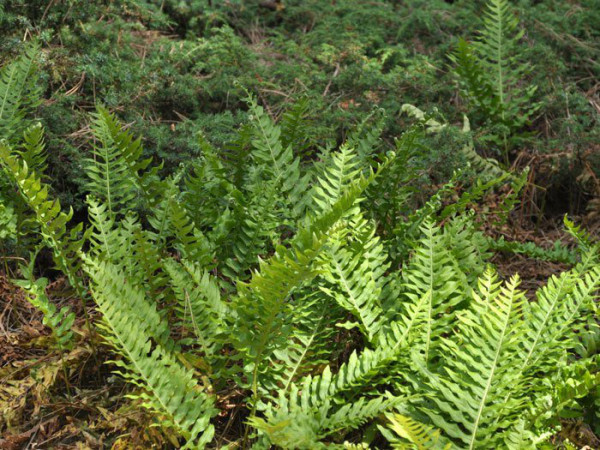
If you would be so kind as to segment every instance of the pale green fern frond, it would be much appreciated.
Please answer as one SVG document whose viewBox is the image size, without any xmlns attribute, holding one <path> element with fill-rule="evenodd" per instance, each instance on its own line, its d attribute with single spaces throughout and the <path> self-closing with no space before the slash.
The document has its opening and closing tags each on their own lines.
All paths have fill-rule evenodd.
<svg viewBox="0 0 600 450">
<path fill-rule="evenodd" d="M 391 414 L 387 416 L 389 422 L 386 429 L 379 425 L 380 430 L 384 433 L 392 445 L 392 448 L 402 450 L 408 450 L 416 447 L 418 450 L 439 449 L 447 450 L 451 448 L 451 443 L 444 444 L 440 431 L 430 426 L 418 422 L 409 417 L 399 414 Z M 396 436 L 392 435 L 387 430 L 391 430 Z"/>
</svg>

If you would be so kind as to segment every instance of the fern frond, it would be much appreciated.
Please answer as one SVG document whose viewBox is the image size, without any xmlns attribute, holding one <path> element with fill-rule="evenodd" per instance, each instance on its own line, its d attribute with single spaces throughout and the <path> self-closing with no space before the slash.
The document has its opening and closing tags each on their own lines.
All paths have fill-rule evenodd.
<svg viewBox="0 0 600 450">
<path fill-rule="evenodd" d="M 329 211 L 311 220 L 305 228 L 298 231 L 289 248 L 278 246 L 273 256 L 266 262 L 261 263 L 259 271 L 254 273 L 249 283 L 238 283 L 238 295 L 232 306 L 238 316 L 235 325 L 236 347 L 244 356 L 251 379 L 253 394 L 257 395 L 259 385 L 258 378 L 264 364 L 277 348 L 284 347 L 290 326 L 286 326 L 286 314 L 293 306 L 289 301 L 290 294 L 308 280 L 314 278 L 318 272 L 316 265 L 316 259 L 322 251 L 336 225 L 356 202 L 369 184 L 375 177 L 375 173 L 367 177 L 361 177 L 353 183 Z"/>
<path fill-rule="evenodd" d="M 17 186 L 22 197 L 35 214 L 35 221 L 39 225 L 42 237 L 45 243 L 52 249 L 54 260 L 57 266 L 68 278 L 71 285 L 76 291 L 79 297 L 84 300 L 87 296 L 87 291 L 81 278 L 78 274 L 81 267 L 80 255 L 87 233 L 80 237 L 83 227 L 81 223 L 67 231 L 67 224 L 73 216 L 72 210 L 67 213 L 62 212 L 59 199 L 53 200 L 49 198 L 48 186 L 43 183 L 35 172 L 29 170 L 27 164 L 14 155 L 6 144 L 0 142 L 0 161 Z"/>
<path fill-rule="evenodd" d="M 41 91 L 37 84 L 39 73 L 36 61 L 39 59 L 39 50 L 37 46 L 31 45 L 22 56 L 0 70 L 0 138 L 12 142 L 15 137 L 21 135 L 28 125 L 24 117 L 40 103 Z"/>
<path fill-rule="evenodd" d="M 86 158 L 86 170 L 89 180 L 86 188 L 88 192 L 107 205 L 107 211 L 110 216 L 115 217 L 127 209 L 134 209 L 136 197 L 136 189 L 135 180 L 130 177 L 129 168 L 122 154 L 122 150 L 114 140 L 112 127 L 116 127 L 116 119 L 105 110 L 101 106 L 93 116 L 92 130 L 95 138 L 99 144 L 93 146 L 91 158 Z"/>
<path fill-rule="evenodd" d="M 582 330 L 586 326 L 586 321 L 581 319 L 586 316 L 583 310 L 594 311 L 600 285 L 600 266 L 596 265 L 588 270 L 583 267 L 579 266 L 568 272 L 563 272 L 559 277 L 553 276 L 549 279 L 547 284 L 537 292 L 537 302 L 531 302 L 525 310 L 525 318 L 528 325 L 528 330 L 523 342 L 523 360 L 522 365 L 524 370 L 539 370 L 543 368 L 543 362 L 555 360 L 547 357 L 548 353 L 559 352 L 575 348 L 578 342 L 577 329 Z"/>
<path fill-rule="evenodd" d="M 319 211 L 325 211 L 331 207 L 343 194 L 348 185 L 360 174 L 361 170 L 359 161 L 355 150 L 346 144 L 343 144 L 338 151 L 330 153 L 326 158 L 324 163 L 320 168 L 312 193 L 312 200 Z"/>
<path fill-rule="evenodd" d="M 73 324 L 75 320 L 75 315 L 69 307 L 65 306 L 59 310 L 50 300 L 47 296 L 46 289 L 49 281 L 45 278 L 41 278 L 35 279 L 33 273 L 33 267 L 36 255 L 32 253 L 29 265 L 20 265 L 20 269 L 25 279 L 21 280 L 13 280 L 14 283 L 24 289 L 27 294 L 27 300 L 37 309 L 43 314 L 42 323 L 50 328 L 58 346 L 61 350 L 71 348 L 73 344 L 74 336 L 72 329 Z"/>
<path fill-rule="evenodd" d="M 429 362 L 439 342 L 439 337 L 443 334 L 448 332 L 453 325 L 453 321 L 457 306 L 463 299 L 459 284 L 460 280 L 457 275 L 461 271 L 454 263 L 450 254 L 447 250 L 441 229 L 428 220 L 421 227 L 422 237 L 408 266 L 403 273 L 406 296 L 414 302 L 429 292 L 429 303 L 425 309 L 425 320 L 423 340 L 423 356 L 425 361 Z"/>
<path fill-rule="evenodd" d="M 324 272 L 324 278 L 331 283 L 331 287 L 320 287 L 323 291 L 336 300 L 339 305 L 353 314 L 357 322 L 343 324 L 344 328 L 357 326 L 371 343 L 375 338 L 382 326 L 382 321 L 384 316 L 380 300 L 384 279 L 383 275 L 389 266 L 380 240 L 375 235 L 375 229 L 366 222 L 361 216 L 350 219 L 348 226 L 353 230 L 350 237 L 345 232 L 342 239 L 335 239 L 326 252 L 328 257 L 327 268 Z M 354 240 L 347 245 L 343 242 L 351 238 Z"/>
<path fill-rule="evenodd" d="M 331 342 L 335 335 L 335 330 L 333 326 L 332 305 L 316 293 L 309 292 L 306 297 L 295 299 L 293 313 L 293 330 L 290 335 L 286 347 L 276 350 L 271 361 L 271 370 L 274 380 L 274 385 L 271 391 L 288 392 L 293 383 L 316 368 L 328 364 L 331 353 Z"/>
<path fill-rule="evenodd" d="M 351 391 L 358 396 L 361 388 L 372 387 L 375 379 L 399 357 L 400 353 L 408 347 L 410 338 L 418 321 L 418 316 L 427 299 L 422 299 L 420 303 L 407 308 L 407 313 L 401 320 L 392 323 L 375 350 L 366 349 L 359 355 L 353 351 L 347 363 L 343 364 L 335 375 L 327 365 L 320 375 L 314 377 L 310 375 L 290 386 L 289 393 L 281 392 L 275 406 L 270 406 L 265 410 L 266 419 L 256 418 L 250 419 L 253 425 L 266 433 L 274 443 L 292 448 L 318 448 L 323 445 L 318 441 L 339 429 L 358 426 L 373 417 L 398 405 L 403 400 L 390 395 L 378 396 L 374 398 L 360 397 L 355 402 L 341 401 L 343 406 L 339 409 L 334 407 L 343 394 Z"/>
<path fill-rule="evenodd" d="M 172 259 L 164 260 L 164 267 L 170 278 L 169 284 L 175 293 L 179 305 L 176 309 L 183 326 L 194 334 L 198 340 L 203 353 L 207 358 L 217 353 L 222 343 L 221 336 L 224 330 L 223 325 L 227 310 L 225 304 L 221 299 L 218 285 L 214 278 L 197 264 L 184 260 L 177 262 Z"/>
<path fill-rule="evenodd" d="M 433 390 L 433 397 L 419 409 L 429 417 L 432 423 L 463 448 L 495 448 L 510 417 L 519 407 L 520 401 L 507 396 L 523 384 L 523 379 L 515 376 L 520 364 L 518 348 L 522 333 L 522 306 L 524 294 L 517 290 L 519 280 L 515 276 L 502 288 L 495 274 L 489 269 L 480 279 L 478 290 L 474 292 L 470 308 L 457 315 L 459 323 L 455 339 L 444 339 L 441 345 L 444 354 L 453 356 L 445 359 L 441 375 L 430 375 L 427 383 Z"/>
<path fill-rule="evenodd" d="M 393 448 L 398 449 L 411 449 L 415 447 L 419 450 L 436 449 L 442 449 L 447 450 L 451 448 L 451 443 L 444 444 L 439 430 L 427 425 L 418 422 L 406 416 L 399 414 L 391 414 L 387 416 L 389 423 L 387 428 L 395 433 L 398 437 L 407 441 L 413 445 L 408 445 L 404 442 L 394 436 L 391 443 Z M 385 431 L 382 426 L 379 426 L 380 430 Z"/>
<path fill-rule="evenodd" d="M 552 261 L 570 264 L 574 264 L 578 261 L 576 252 L 570 249 L 557 240 L 552 247 L 547 249 L 539 246 L 532 242 L 506 241 L 502 235 L 499 239 L 487 238 L 488 244 L 492 250 L 510 253 L 526 255 L 528 257 L 538 259 L 544 261 Z"/>
<path fill-rule="evenodd" d="M 187 442 L 182 448 L 203 448 L 212 438 L 214 431 L 209 419 L 217 412 L 214 406 L 214 398 L 207 392 L 207 388 L 197 384 L 192 370 L 187 370 L 177 362 L 173 354 L 164 346 L 168 327 L 151 304 L 145 298 L 143 292 L 128 283 L 124 274 L 108 263 L 96 263 L 89 259 L 86 269 L 93 281 L 92 288 L 93 296 L 103 316 L 103 328 L 107 340 L 127 359 L 114 362 L 122 369 L 119 373 L 130 382 L 142 389 L 142 394 L 132 396 L 141 400 L 144 407 L 148 408 L 164 418 L 160 426 L 173 427 Z"/>
<path fill-rule="evenodd" d="M 44 129 L 41 123 L 37 123 L 26 129 L 23 134 L 23 142 L 18 153 L 23 160 L 31 170 L 35 171 L 39 176 L 43 175 L 47 165 L 46 161 L 47 155 L 45 151 L 44 136 Z"/>
<path fill-rule="evenodd" d="M 281 194 L 285 195 L 287 205 L 296 206 L 303 197 L 309 186 L 309 178 L 307 174 L 302 175 L 300 168 L 300 159 L 294 155 L 291 145 L 284 147 L 281 138 L 281 128 L 275 124 L 262 107 L 257 104 L 254 98 L 249 97 L 248 102 L 255 134 L 251 142 L 253 149 L 251 156 L 256 162 L 261 171 L 269 177 L 281 190 Z"/>
</svg>

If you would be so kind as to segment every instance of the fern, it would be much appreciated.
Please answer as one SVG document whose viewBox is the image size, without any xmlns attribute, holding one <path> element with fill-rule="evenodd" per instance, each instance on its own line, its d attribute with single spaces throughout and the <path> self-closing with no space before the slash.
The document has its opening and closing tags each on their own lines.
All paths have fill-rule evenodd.
<svg viewBox="0 0 600 450">
<path fill-rule="evenodd" d="M 347 363 L 341 366 L 338 372 L 333 375 L 328 365 L 321 375 L 315 377 L 309 376 L 298 382 L 291 385 L 289 393 L 281 392 L 277 401 L 277 408 L 266 408 L 266 419 L 252 418 L 251 423 L 269 436 L 273 443 L 288 448 L 317 448 L 324 445 L 318 441 L 341 428 L 353 428 L 361 424 L 367 419 L 375 416 L 400 404 L 401 399 L 392 395 L 377 396 L 371 399 L 363 396 L 353 403 L 343 401 L 344 407 L 334 409 L 334 405 L 344 392 L 370 386 L 383 370 L 391 365 L 407 347 L 417 322 L 417 318 L 426 298 L 407 309 L 407 314 L 390 326 L 390 330 L 381 339 L 381 344 L 374 350 L 365 349 L 360 355 L 352 353 Z"/>
<path fill-rule="evenodd" d="M 455 53 L 451 56 L 468 97 L 482 114 L 494 124 L 500 126 L 505 163 L 508 164 L 509 138 L 512 133 L 522 128 L 540 106 L 531 101 L 538 86 L 519 87 L 520 81 L 532 71 L 529 65 L 519 62 L 515 54 L 519 39 L 523 36 L 523 31 L 517 31 L 518 20 L 512 12 L 508 0 L 489 0 L 483 19 L 483 27 L 477 40 L 472 45 L 460 39 Z"/>
<path fill-rule="evenodd" d="M 174 291 L 179 305 L 177 311 L 183 326 L 194 334 L 201 348 L 201 353 L 209 358 L 218 353 L 222 345 L 223 323 L 227 310 L 226 306 L 221 299 L 218 284 L 214 278 L 196 264 L 184 260 L 179 263 L 171 259 L 164 261 L 163 265 L 170 278 L 169 284 Z"/>
<path fill-rule="evenodd" d="M 287 301 L 290 294 L 304 282 L 315 277 L 318 272 L 314 264 L 318 256 L 323 250 L 335 225 L 355 203 L 358 198 L 376 175 L 372 174 L 367 178 L 361 178 L 354 182 L 329 211 L 313 219 L 306 228 L 299 231 L 288 248 L 279 245 L 272 257 L 260 266 L 260 271 L 255 273 L 249 283 L 238 283 L 238 296 L 232 305 L 238 316 L 235 323 L 236 347 L 245 356 L 247 373 L 251 373 L 250 382 L 254 396 L 258 395 L 259 377 L 263 369 L 263 365 L 277 348 L 283 346 L 289 332 L 285 322 L 286 313 L 293 306 Z"/>
<path fill-rule="evenodd" d="M 92 128 L 95 138 L 100 143 L 93 147 L 92 157 L 86 159 L 86 170 L 89 181 L 86 189 L 106 205 L 108 214 L 113 217 L 126 206 L 132 209 L 133 202 L 136 198 L 135 185 L 129 175 L 129 169 L 124 159 L 120 146 L 115 142 L 111 127 L 115 125 L 115 119 L 107 111 L 100 107 L 93 117 Z"/>
<path fill-rule="evenodd" d="M 32 44 L 21 57 L 4 67 L 0 71 L 0 139 L 4 139 L 12 143 L 28 126 L 28 122 L 25 118 L 27 114 L 39 105 L 41 92 L 38 86 L 39 71 L 36 62 L 39 58 L 39 48 Z"/>
<path fill-rule="evenodd" d="M 493 271 L 489 270 L 480 280 L 479 287 L 473 294 L 471 308 L 458 315 L 459 323 L 456 340 L 444 340 L 442 346 L 444 353 L 456 357 L 445 359 L 444 371 L 439 375 L 430 375 L 427 381 L 435 396 L 421 408 L 434 424 L 464 448 L 496 448 L 501 438 L 501 427 L 506 421 L 506 414 L 511 414 L 518 405 L 508 395 L 524 382 L 513 374 L 519 368 L 518 347 L 521 334 L 523 293 L 517 290 L 518 278 L 511 279 L 505 287 L 501 287 Z"/>
<path fill-rule="evenodd" d="M 327 267 L 324 278 L 332 284 L 332 288 L 324 287 L 320 288 L 337 301 L 339 305 L 354 315 L 357 322 L 347 322 L 341 325 L 347 328 L 357 326 L 369 341 L 373 341 L 381 328 L 384 314 L 380 302 L 382 288 L 383 274 L 389 266 L 386 262 L 383 247 L 379 241 L 374 235 L 375 230 L 367 225 L 366 221 L 360 217 L 356 217 L 348 223 L 353 230 L 352 236 L 344 236 L 348 233 L 342 233 L 342 239 L 335 239 L 326 252 L 328 256 Z M 344 240 L 354 239 L 345 247 Z"/>
<path fill-rule="evenodd" d="M 26 163 L 21 161 L 6 144 L 0 143 L 0 161 L 6 169 L 18 187 L 22 197 L 36 215 L 35 219 L 40 228 L 42 238 L 53 251 L 54 260 L 59 269 L 68 277 L 69 281 L 81 299 L 85 299 L 88 294 L 81 278 L 78 273 L 81 268 L 80 253 L 86 237 L 80 237 L 83 226 L 79 224 L 68 231 L 66 226 L 73 216 L 72 209 L 67 214 L 61 211 L 60 201 L 49 199 L 48 186 L 43 184 L 35 172 L 30 171 Z"/>
<path fill-rule="evenodd" d="M 24 289 L 27 294 L 27 298 L 30 303 L 43 314 L 43 324 L 51 329 L 59 349 L 68 349 L 72 347 L 74 340 L 74 335 L 72 328 L 75 319 L 75 315 L 69 307 L 65 306 L 59 310 L 49 299 L 46 293 L 46 289 L 48 282 L 47 278 L 34 279 L 33 268 L 36 255 L 32 253 L 29 265 L 20 265 L 20 269 L 25 279 L 21 280 L 13 280 L 14 283 Z"/>
<path fill-rule="evenodd" d="M 389 423 L 386 429 L 379 425 L 379 429 L 386 435 L 388 441 L 392 441 L 393 448 L 400 449 L 407 449 L 415 447 L 419 450 L 436 449 L 442 448 L 446 450 L 451 448 L 451 443 L 442 444 L 443 440 L 439 431 L 430 426 L 419 423 L 409 417 L 398 414 L 391 414 L 387 416 Z M 399 437 L 413 445 L 408 445 L 404 442 L 389 433 L 388 430 L 392 431 Z"/>
<path fill-rule="evenodd" d="M 440 229 L 431 222 L 427 220 L 421 228 L 422 237 L 410 264 L 403 273 L 406 295 L 412 302 L 429 292 L 429 301 L 425 308 L 425 320 L 423 342 L 424 361 L 429 361 L 432 357 L 432 353 L 439 342 L 438 338 L 442 334 L 449 331 L 452 325 L 456 308 L 463 299 L 459 287 L 459 280 L 456 275 L 457 271 L 451 256 L 447 251 Z"/>
<path fill-rule="evenodd" d="M 123 275 L 113 266 L 107 263 L 97 264 L 90 260 L 85 267 L 93 282 L 92 291 L 103 318 L 103 328 L 107 340 L 126 360 L 115 361 L 121 375 L 145 391 L 133 397 L 141 400 L 143 406 L 164 417 L 160 424 L 165 427 L 174 427 L 187 441 L 183 448 L 203 448 L 212 438 L 214 431 L 213 427 L 209 422 L 211 416 L 215 414 L 214 400 L 205 387 L 199 386 L 193 378 L 193 371 L 184 369 L 168 349 L 168 328 L 154 309 L 144 298 L 143 293 L 128 283 Z"/>
</svg>

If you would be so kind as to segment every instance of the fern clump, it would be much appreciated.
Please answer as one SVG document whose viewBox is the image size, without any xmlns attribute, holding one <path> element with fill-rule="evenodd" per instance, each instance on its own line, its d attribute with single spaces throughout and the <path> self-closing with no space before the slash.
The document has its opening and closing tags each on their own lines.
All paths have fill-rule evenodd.
<svg viewBox="0 0 600 450">
<path fill-rule="evenodd" d="M 0 143 L 0 160 L 41 238 L 75 291 L 99 313 L 94 325 L 113 352 L 113 370 L 133 385 L 127 397 L 147 410 L 181 448 L 210 448 L 219 430 L 219 403 L 224 392 L 235 392 L 243 409 L 243 431 L 236 445 L 308 449 L 336 446 L 365 448 L 377 429 L 393 446 L 414 445 L 420 448 L 528 448 L 543 443 L 560 416 L 596 388 L 599 378 L 591 344 L 597 330 L 594 317 L 600 282 L 599 250 L 593 240 L 568 220 L 565 226 L 580 243 L 578 251 L 548 255 L 573 262 L 573 267 L 552 278 L 535 293 L 536 301 L 528 302 L 517 275 L 502 281 L 491 263 L 494 247 L 537 255 L 534 249 L 493 242 L 481 231 L 467 207 L 507 179 L 517 191 L 524 177 L 515 177 L 479 158 L 484 177 L 451 202 L 459 172 L 419 209 L 405 216 L 389 188 L 410 174 L 401 167 L 412 156 L 412 129 L 399 141 L 396 151 L 382 155 L 368 151 L 378 144 L 378 126 L 361 139 L 355 134 L 338 148 L 323 149 L 318 161 L 304 160 L 293 150 L 298 141 L 292 119 L 282 127 L 252 98 L 247 101 L 253 117 L 226 151 L 217 149 L 201 135 L 202 158 L 177 173 L 160 177 L 160 166 L 145 158 L 142 141 L 122 126 L 116 117 L 101 106 L 91 118 L 96 139 L 88 163 L 87 226 L 70 224 L 74 212 L 64 212 L 43 178 L 44 152 L 40 127 L 27 128 L 23 142 Z M 74 315 L 68 310 L 57 311 L 44 295 L 45 278 L 34 279 L 32 267 L 23 270 L 31 302 L 42 310 L 60 345 L 69 345 Z M 374 214 L 370 206 L 379 193 L 394 210 Z M 381 228 L 374 217 L 390 219 Z M 439 126 L 422 118 L 421 127 Z M 407 199 L 412 193 L 402 189 L 398 196 Z M 384 177 L 398 175 L 391 183 Z"/>
</svg>

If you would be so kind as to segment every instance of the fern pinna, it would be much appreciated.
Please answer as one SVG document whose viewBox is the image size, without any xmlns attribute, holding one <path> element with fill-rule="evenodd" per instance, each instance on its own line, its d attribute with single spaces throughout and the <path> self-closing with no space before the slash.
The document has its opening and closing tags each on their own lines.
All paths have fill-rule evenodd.
<svg viewBox="0 0 600 450">
<path fill-rule="evenodd" d="M 263 448 L 379 447 L 385 438 L 397 448 L 527 448 L 542 446 L 563 411 L 570 410 L 600 382 L 591 342 L 598 328 L 594 320 L 600 279 L 597 244 L 568 221 L 566 225 L 582 244 L 564 260 L 575 263 L 571 269 L 550 279 L 529 302 L 516 275 L 504 282 L 489 263 L 494 246 L 478 228 L 467 209 L 469 202 L 510 177 L 491 168 L 483 180 L 451 206 L 444 203 L 453 181 L 416 212 L 402 217 L 400 208 L 381 216 L 371 214 L 369 200 L 386 185 L 386 173 L 399 173 L 407 155 L 369 153 L 370 146 L 377 145 L 377 127 L 362 141 L 355 135 L 337 150 L 324 149 L 318 162 L 303 161 L 297 153 L 304 149 L 290 124 L 280 127 L 253 99 L 248 102 L 253 117 L 236 142 L 222 152 L 203 139 L 203 157 L 190 168 L 161 180 L 159 167 L 144 159 L 142 141 L 123 128 L 115 116 L 100 106 L 92 118 L 96 139 L 88 163 L 88 227 L 68 227 L 73 213 L 65 213 L 38 171 L 43 170 L 42 128 L 30 128 L 25 141 L 0 144 L 0 160 L 39 229 L 42 243 L 52 250 L 55 262 L 82 298 L 92 298 L 101 318 L 95 324 L 115 355 L 111 365 L 134 387 L 127 396 L 153 413 L 157 425 L 179 436 L 183 449 L 216 446 L 220 394 L 234 389 L 244 410 L 243 432 L 235 446 Z M 31 301 L 43 311 L 59 342 L 69 343 L 72 314 L 48 306 L 42 279 L 23 269 Z M 232 148 L 247 151 L 246 165 L 230 160 Z M 381 227 L 372 217 L 385 217 L 396 222 Z M 409 152 L 410 135 L 396 149 Z"/>
</svg>

